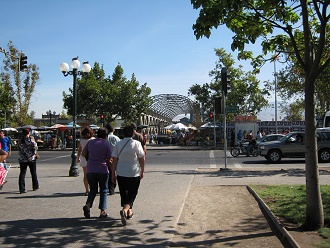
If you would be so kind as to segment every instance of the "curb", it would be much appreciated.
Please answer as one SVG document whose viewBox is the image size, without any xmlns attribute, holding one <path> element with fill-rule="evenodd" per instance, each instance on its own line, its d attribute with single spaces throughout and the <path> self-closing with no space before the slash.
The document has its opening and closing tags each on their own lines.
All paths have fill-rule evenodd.
<svg viewBox="0 0 330 248">
<path fill-rule="evenodd" d="M 247 186 L 248 191 L 252 194 L 257 201 L 261 207 L 263 209 L 277 229 L 282 235 L 282 240 L 287 240 L 291 247 L 294 248 L 300 248 L 299 244 L 296 241 L 286 229 L 280 222 L 266 204 L 258 195 L 250 186 Z"/>
</svg>

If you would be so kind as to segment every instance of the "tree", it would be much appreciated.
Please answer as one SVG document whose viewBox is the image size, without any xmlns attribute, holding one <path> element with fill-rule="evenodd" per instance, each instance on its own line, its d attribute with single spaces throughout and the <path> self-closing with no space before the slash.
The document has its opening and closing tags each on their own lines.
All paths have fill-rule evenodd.
<svg viewBox="0 0 330 248">
<path fill-rule="evenodd" d="M 13 113 L 11 117 L 14 123 L 20 126 L 27 124 L 33 124 L 33 119 L 28 114 L 31 99 L 35 91 L 35 88 L 39 79 L 39 75 L 38 68 L 35 64 L 29 64 L 26 69 L 22 72 L 19 71 L 19 67 L 18 63 L 20 52 L 16 49 L 11 41 L 9 41 L 8 46 L 8 53 L 5 54 L 3 72 L 0 73 L 0 80 L 4 83 L 7 94 L 7 99 L 5 109 L 10 109 Z"/>
<path fill-rule="evenodd" d="M 283 103 L 281 105 L 282 110 L 281 113 L 285 115 L 282 119 L 286 120 L 287 121 L 300 121 L 304 119 L 303 116 L 302 110 L 304 106 L 304 102 L 300 99 L 296 99 L 295 101 L 289 104 Z"/>
<path fill-rule="evenodd" d="M 304 74 L 304 86 L 306 145 L 306 213 L 305 228 L 315 230 L 324 226 L 324 215 L 320 191 L 317 154 L 315 111 L 315 92 L 316 80 L 329 64 L 330 60 L 325 44 L 329 37 L 329 0 L 299 0 L 287 1 L 283 0 L 259 1 L 248 0 L 240 1 L 206 0 L 191 0 L 193 7 L 200 10 L 199 16 L 193 26 L 194 32 L 197 39 L 210 36 L 212 27 L 217 28 L 221 25 L 226 25 L 234 34 L 231 49 L 239 51 L 238 58 L 253 58 L 252 52 L 245 50 L 245 44 L 254 43 L 260 38 L 263 52 L 253 60 L 255 68 L 269 54 L 292 53 L 295 58 L 300 65 Z"/>
<path fill-rule="evenodd" d="M 147 111 L 151 103 L 150 97 L 151 89 L 147 87 L 146 83 L 140 86 L 133 73 L 131 80 L 128 80 L 124 75 L 124 71 L 120 64 L 117 65 L 112 76 L 106 78 L 104 70 L 98 63 L 95 63 L 91 71 L 88 75 L 84 75 L 79 79 L 77 81 L 77 114 L 84 114 L 87 118 L 104 115 L 107 122 L 112 122 L 119 116 L 124 119 L 125 123 L 136 122 L 142 113 Z M 73 100 L 72 89 L 70 88 L 70 94 L 63 93 L 63 107 L 68 109 L 68 113 L 72 114 L 72 104 Z"/>
<path fill-rule="evenodd" d="M 244 72 L 241 65 L 235 68 L 235 61 L 230 54 L 227 54 L 223 48 L 221 49 L 215 49 L 215 52 L 218 57 L 218 61 L 216 63 L 216 67 L 208 74 L 213 78 L 211 82 L 202 85 L 196 84 L 189 88 L 188 94 L 194 95 L 196 100 L 200 103 L 204 112 L 213 111 L 213 106 L 214 98 L 221 96 L 222 89 L 221 82 L 221 68 L 226 67 L 229 75 L 229 80 L 228 85 L 231 89 L 228 93 L 226 101 L 228 106 L 239 106 L 239 113 L 244 114 L 251 112 L 256 113 L 260 112 L 263 107 L 267 106 L 268 103 L 265 97 L 269 95 L 268 91 L 259 89 L 260 83 L 253 72 Z"/>
</svg>

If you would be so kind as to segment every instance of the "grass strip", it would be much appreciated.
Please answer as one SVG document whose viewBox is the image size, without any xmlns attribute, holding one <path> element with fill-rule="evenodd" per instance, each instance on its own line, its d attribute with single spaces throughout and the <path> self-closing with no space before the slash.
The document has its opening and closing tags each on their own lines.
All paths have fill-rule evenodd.
<svg viewBox="0 0 330 248">
<path fill-rule="evenodd" d="M 250 185 L 251 188 L 259 195 L 272 211 L 275 215 L 279 217 L 284 218 L 288 221 L 302 226 L 305 220 L 306 210 L 306 189 L 305 185 Z M 319 245 L 319 247 L 330 247 L 330 185 L 321 185 L 321 190 L 324 213 L 324 219 L 326 227 L 319 230 L 320 235 L 326 238 L 326 242 Z"/>
</svg>

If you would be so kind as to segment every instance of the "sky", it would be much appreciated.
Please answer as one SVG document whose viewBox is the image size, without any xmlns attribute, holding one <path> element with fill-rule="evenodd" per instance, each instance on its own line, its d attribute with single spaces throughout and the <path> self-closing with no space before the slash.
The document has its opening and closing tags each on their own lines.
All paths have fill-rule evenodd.
<svg viewBox="0 0 330 248">
<path fill-rule="evenodd" d="M 1 11 L 0 20 L 0 47 L 7 50 L 8 41 L 12 41 L 14 46 L 28 56 L 28 64 L 36 64 L 39 68 L 40 78 L 29 110 L 36 111 L 35 117 L 39 118 L 49 110 L 60 114 L 63 110 L 62 91 L 68 92 L 73 83 L 72 76 L 64 77 L 59 68 L 60 63 L 65 62 L 70 63 L 73 57 L 79 56 L 80 62 L 88 61 L 91 66 L 96 62 L 103 65 L 106 75 L 112 75 L 116 66 L 120 63 L 127 78 L 131 77 L 133 73 L 140 84 L 146 83 L 151 89 L 151 96 L 161 94 L 177 94 L 188 96 L 188 88 L 195 84 L 202 84 L 210 82 L 209 72 L 214 69 L 217 59 L 214 48 L 223 48 L 235 58 L 237 53 L 230 50 L 232 33 L 224 26 L 213 30 L 210 39 L 204 38 L 197 41 L 192 28 L 200 11 L 193 9 L 190 0 L 99 0 L 95 1 L 79 0 L 59 0 L 55 1 L 35 0 L 24 1 L 18 0 L 0 0 Z M 273 80 L 274 65 L 270 63 L 264 65 L 258 78 L 260 81 Z M 268 111 L 264 111 L 258 117 L 264 120 L 270 120 L 275 116 Z M 236 66 L 241 65 L 247 70 L 251 69 L 248 61 L 237 61 Z M 251 47 L 257 54 L 260 50 L 260 46 L 256 45 Z M 4 54 L 0 53 L 0 60 L 4 60 Z M 275 101 L 271 97 L 270 102 Z"/>
</svg>

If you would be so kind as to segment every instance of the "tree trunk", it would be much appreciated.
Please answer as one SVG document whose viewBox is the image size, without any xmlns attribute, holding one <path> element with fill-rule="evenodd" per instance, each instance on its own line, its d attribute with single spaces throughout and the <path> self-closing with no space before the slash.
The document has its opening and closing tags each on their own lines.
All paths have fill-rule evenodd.
<svg viewBox="0 0 330 248">
<path fill-rule="evenodd" d="M 309 230 L 316 230 L 324 226 L 324 216 L 322 200 L 321 196 L 319 180 L 318 161 L 317 147 L 316 134 L 315 113 L 314 94 L 314 85 L 315 81 L 306 76 L 305 83 L 305 137 L 306 153 L 305 157 L 306 169 L 306 213 L 305 228 Z"/>
</svg>

